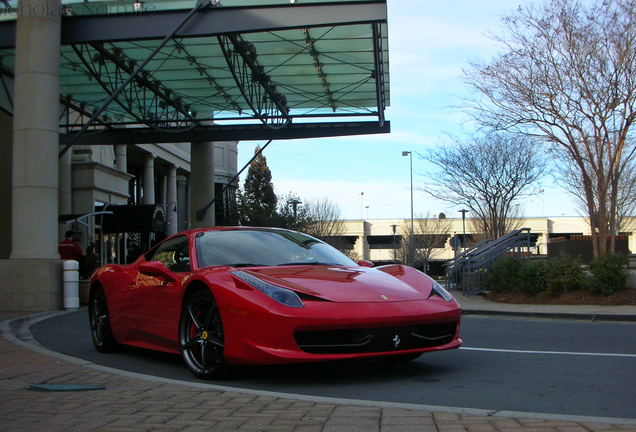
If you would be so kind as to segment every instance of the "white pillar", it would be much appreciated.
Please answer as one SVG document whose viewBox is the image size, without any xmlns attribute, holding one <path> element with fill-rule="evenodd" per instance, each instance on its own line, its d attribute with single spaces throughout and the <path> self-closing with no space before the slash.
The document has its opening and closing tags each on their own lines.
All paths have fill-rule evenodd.
<svg viewBox="0 0 636 432">
<path fill-rule="evenodd" d="M 127 145 L 114 145 L 115 155 L 115 164 L 118 170 L 123 172 L 127 172 Z"/>
<path fill-rule="evenodd" d="M 168 177 L 167 175 L 163 175 L 158 179 L 159 181 L 160 192 L 159 195 L 159 203 L 163 204 L 164 206 L 168 204 L 170 201 L 168 201 L 167 196 L 167 189 Z"/>
<path fill-rule="evenodd" d="M 168 168 L 167 185 L 166 213 L 167 231 L 168 236 L 175 234 L 179 231 L 177 224 L 177 212 L 178 208 L 177 203 L 177 167 L 173 165 Z"/>
<path fill-rule="evenodd" d="M 190 180 L 191 190 L 191 220 L 193 228 L 210 227 L 215 225 L 214 204 L 208 208 L 202 221 L 198 221 L 196 217 L 197 212 L 207 206 L 214 197 L 214 187 L 215 183 L 214 168 L 214 142 L 193 142 L 191 145 L 191 176 Z"/>
<path fill-rule="evenodd" d="M 144 159 L 143 182 L 143 193 L 142 204 L 155 204 L 155 183 L 154 166 L 154 162 L 155 156 L 151 154 L 147 154 Z"/>
<path fill-rule="evenodd" d="M 57 259 L 58 227 L 58 207 L 59 93 L 61 10 L 61 0 L 20 0 L 16 28 L 13 135 L 12 212 L 12 259 L 40 258 L 45 259 Z"/>
</svg>

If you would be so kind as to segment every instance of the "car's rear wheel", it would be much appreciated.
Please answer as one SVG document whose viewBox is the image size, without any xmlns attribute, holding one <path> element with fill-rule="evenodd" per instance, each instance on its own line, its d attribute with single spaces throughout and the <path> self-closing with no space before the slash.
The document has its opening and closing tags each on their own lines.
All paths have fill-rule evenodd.
<svg viewBox="0 0 636 432">
<path fill-rule="evenodd" d="M 194 375 L 203 379 L 220 379 L 226 377 L 228 372 L 228 366 L 224 357 L 224 333 L 219 309 L 215 299 L 210 291 L 198 291 L 190 297 L 182 311 L 179 326 L 179 337 L 180 349 L 187 366 Z"/>
<path fill-rule="evenodd" d="M 89 311 L 89 321 L 91 329 L 92 339 L 95 347 L 97 351 L 104 353 L 114 352 L 119 348 L 119 344 L 116 342 L 111 329 L 108 305 L 105 293 L 101 286 L 97 286 L 94 290 L 91 296 Z"/>
</svg>

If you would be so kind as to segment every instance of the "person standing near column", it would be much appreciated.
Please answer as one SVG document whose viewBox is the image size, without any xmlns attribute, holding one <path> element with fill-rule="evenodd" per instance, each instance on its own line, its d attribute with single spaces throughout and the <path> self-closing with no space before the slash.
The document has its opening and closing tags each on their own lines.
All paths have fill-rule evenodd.
<svg viewBox="0 0 636 432">
<path fill-rule="evenodd" d="M 70 230 L 65 233 L 65 239 L 58 244 L 58 252 L 60 256 L 60 259 L 67 260 L 74 260 L 78 261 L 83 254 L 81 247 L 72 239 L 74 233 Z"/>
</svg>

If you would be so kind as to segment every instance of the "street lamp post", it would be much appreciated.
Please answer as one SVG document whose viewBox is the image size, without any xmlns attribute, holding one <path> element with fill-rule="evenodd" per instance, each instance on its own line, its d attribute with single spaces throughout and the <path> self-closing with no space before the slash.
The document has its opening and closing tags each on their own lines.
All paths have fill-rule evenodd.
<svg viewBox="0 0 636 432">
<path fill-rule="evenodd" d="M 463 250 L 467 249 L 466 248 L 466 241 L 465 218 L 465 214 L 470 211 L 463 209 L 458 212 L 462 213 L 463 231 Z"/>
<path fill-rule="evenodd" d="M 300 200 L 296 199 L 291 199 L 287 201 L 287 204 L 291 204 L 293 209 L 294 225 L 294 230 L 298 229 L 297 228 L 297 206 L 303 203 Z"/>
<path fill-rule="evenodd" d="M 396 242 L 396 230 L 397 226 L 396 224 L 392 224 L 391 227 L 392 227 L 393 237 L 393 259 L 394 263 L 397 263 L 397 259 Z"/>
<path fill-rule="evenodd" d="M 402 156 L 409 156 L 410 160 L 410 178 L 411 212 L 411 228 L 409 244 L 409 265 L 413 265 L 413 261 L 414 243 L 413 245 L 414 237 L 414 230 L 413 199 L 413 180 L 412 157 L 412 151 L 402 151 Z"/>
<path fill-rule="evenodd" d="M 360 192 L 360 198 L 361 220 L 364 220 L 363 215 L 363 203 L 362 198 L 364 194 L 364 192 Z"/>
</svg>

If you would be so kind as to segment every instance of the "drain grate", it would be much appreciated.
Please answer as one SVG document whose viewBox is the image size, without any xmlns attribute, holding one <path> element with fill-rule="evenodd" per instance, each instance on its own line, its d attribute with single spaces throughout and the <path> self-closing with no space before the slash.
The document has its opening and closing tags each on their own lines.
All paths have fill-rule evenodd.
<svg viewBox="0 0 636 432">
<path fill-rule="evenodd" d="M 105 387 L 93 385 L 85 384 L 78 384 L 64 383 L 62 384 L 46 384 L 30 385 L 29 390 L 51 392 L 78 391 L 104 390 Z"/>
</svg>

